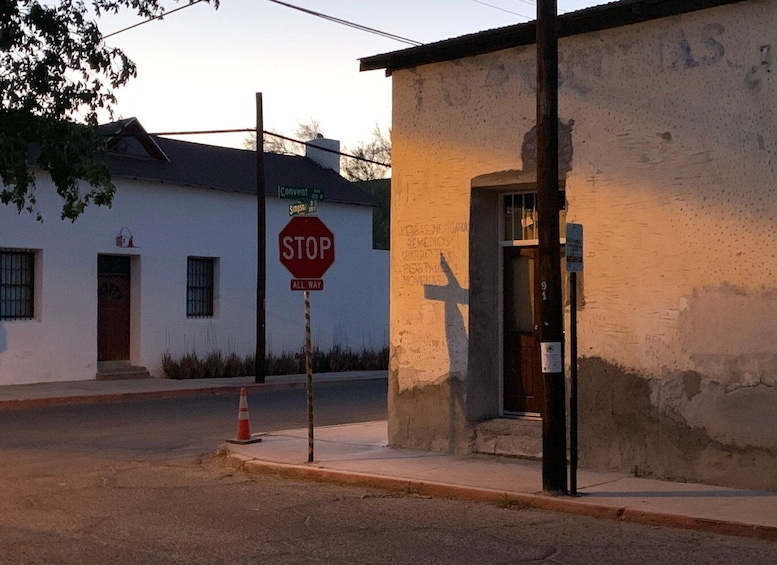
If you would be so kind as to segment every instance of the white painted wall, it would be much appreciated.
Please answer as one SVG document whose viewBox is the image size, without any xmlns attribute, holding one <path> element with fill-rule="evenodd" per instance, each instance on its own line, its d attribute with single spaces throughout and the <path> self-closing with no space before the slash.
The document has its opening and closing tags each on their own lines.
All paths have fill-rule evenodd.
<svg viewBox="0 0 777 565">
<path fill-rule="evenodd" d="M 256 204 L 251 195 L 114 178 L 118 190 L 111 209 L 92 206 L 74 223 L 59 220 L 60 201 L 45 174 L 38 172 L 37 198 L 45 222 L 39 223 L 28 213 L 17 214 L 15 208 L 0 206 L 0 248 L 38 249 L 36 273 L 39 291 L 34 321 L 0 321 L 0 384 L 94 379 L 96 371 L 97 351 L 97 254 L 133 254 L 133 317 L 131 361 L 147 367 L 154 376 L 161 376 L 161 355 L 168 350 L 175 356 L 190 350 L 205 353 L 214 348 L 243 355 L 253 353 L 255 340 Z M 313 334 L 317 344 L 326 349 L 334 342 L 360 349 L 363 343 L 381 347 L 387 338 L 388 286 L 388 252 L 371 250 L 371 207 L 321 203 L 318 214 L 334 234 L 337 248 L 336 261 L 324 278 L 325 290 L 312 293 Z M 289 291 L 289 273 L 279 264 L 277 234 L 288 220 L 288 203 L 271 197 L 267 201 L 267 346 L 275 352 L 298 350 L 304 344 L 304 313 L 302 293 Z M 217 313 L 212 319 L 186 319 L 186 256 L 219 257 Z M 137 249 L 116 248 L 115 237 L 124 225 L 131 230 Z"/>
</svg>

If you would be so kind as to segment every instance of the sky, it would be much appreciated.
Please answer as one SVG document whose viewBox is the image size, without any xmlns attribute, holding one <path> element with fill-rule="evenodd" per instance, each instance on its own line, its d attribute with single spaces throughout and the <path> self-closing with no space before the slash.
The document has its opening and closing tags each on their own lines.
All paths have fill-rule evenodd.
<svg viewBox="0 0 777 565">
<path fill-rule="evenodd" d="M 136 117 L 149 133 L 250 128 L 256 125 L 255 93 L 262 92 L 264 129 L 292 136 L 299 123 L 319 122 L 324 136 L 340 140 L 343 147 L 355 147 L 362 141 L 368 141 L 376 125 L 386 131 L 391 123 L 391 80 L 381 71 L 359 72 L 359 58 L 407 48 L 411 45 L 338 24 L 264 0 L 222 0 L 218 10 L 203 2 L 107 39 L 107 45 L 121 48 L 138 66 L 138 76 L 116 92 L 115 118 Z M 285 0 L 292 4 L 423 43 L 427 43 L 536 19 L 535 0 Z M 194 135 L 180 138 L 207 144 L 241 147 L 247 134 Z M 99 24 L 104 36 L 142 20 L 127 13 L 102 17 Z M 604 3 L 600 0 L 557 0 L 559 14 Z M 168 11 L 187 3 L 162 0 Z"/>
</svg>

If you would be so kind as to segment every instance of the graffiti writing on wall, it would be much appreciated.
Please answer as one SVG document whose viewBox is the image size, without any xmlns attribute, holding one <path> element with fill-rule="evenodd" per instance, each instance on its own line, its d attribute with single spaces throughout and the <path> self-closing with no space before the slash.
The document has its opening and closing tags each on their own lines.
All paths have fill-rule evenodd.
<svg viewBox="0 0 777 565">
<path fill-rule="evenodd" d="M 682 71 L 699 67 L 714 65 L 724 57 L 726 51 L 723 39 L 725 28 L 721 23 L 711 23 L 692 31 L 682 29 L 659 34 L 651 44 L 642 46 L 648 50 L 641 52 L 638 42 L 604 42 L 600 45 L 560 50 L 558 72 L 559 88 L 565 88 L 586 95 L 593 89 L 591 79 L 603 77 L 606 67 L 610 76 L 620 76 L 634 73 L 639 68 L 647 65 L 661 72 Z M 536 70 L 533 58 L 522 57 L 492 65 L 486 69 L 484 83 L 486 87 L 502 89 L 511 79 L 516 79 L 531 92 L 536 92 Z M 443 84 L 444 96 L 447 104 L 465 99 L 454 97 L 450 84 Z"/>
<path fill-rule="evenodd" d="M 450 254 L 455 252 L 455 248 L 463 244 L 457 239 L 457 234 L 468 233 L 469 229 L 469 222 L 444 222 L 442 223 L 417 223 L 400 226 L 399 233 L 404 242 L 399 252 L 402 277 L 404 285 L 416 286 L 439 283 L 443 273 L 440 264 L 440 253 Z"/>
<path fill-rule="evenodd" d="M 677 71 L 702 66 L 712 65 L 721 60 L 725 53 L 725 48 L 720 40 L 725 30 L 723 25 L 716 23 L 706 25 L 700 32 L 689 37 L 683 29 L 669 34 L 661 38 L 661 65 L 664 70 Z"/>
</svg>

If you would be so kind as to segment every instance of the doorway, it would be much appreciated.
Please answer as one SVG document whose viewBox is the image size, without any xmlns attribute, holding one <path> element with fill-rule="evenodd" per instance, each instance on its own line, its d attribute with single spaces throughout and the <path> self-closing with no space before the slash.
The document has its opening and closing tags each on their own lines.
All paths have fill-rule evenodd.
<svg viewBox="0 0 777 565">
<path fill-rule="evenodd" d="M 130 360 L 131 312 L 130 292 L 131 286 L 131 259 L 127 256 L 98 255 L 98 315 L 97 326 L 98 348 L 98 362 L 126 360 Z"/>
<path fill-rule="evenodd" d="M 504 267 L 503 294 L 503 405 L 504 413 L 519 414 L 541 414 L 544 403 L 544 385 L 540 362 L 540 347 L 539 334 L 540 314 L 539 310 L 541 296 L 538 283 L 537 247 L 505 247 L 503 262 Z"/>
</svg>

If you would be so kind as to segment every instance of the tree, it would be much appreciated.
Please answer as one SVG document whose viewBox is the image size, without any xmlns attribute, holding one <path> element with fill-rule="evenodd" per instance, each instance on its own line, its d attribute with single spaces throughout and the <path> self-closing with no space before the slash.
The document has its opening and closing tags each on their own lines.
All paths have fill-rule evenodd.
<svg viewBox="0 0 777 565">
<path fill-rule="evenodd" d="M 384 133 L 376 123 L 372 133 L 372 140 L 365 142 L 361 142 L 354 150 L 344 149 L 344 152 L 358 158 L 345 157 L 343 161 L 343 176 L 352 181 L 365 181 L 385 178 L 390 168 L 374 163 L 376 162 L 391 165 L 391 150 L 390 129 Z"/>
<path fill-rule="evenodd" d="M 35 212 L 35 175 L 28 165 L 31 160 L 50 175 L 58 193 L 64 200 L 61 217 L 74 221 L 90 202 L 109 206 L 115 191 L 106 162 L 106 144 L 97 131 L 97 112 L 104 109 L 112 116 L 112 107 L 116 100 L 112 90 L 122 86 L 137 74 L 135 65 L 121 50 L 107 46 L 89 10 L 98 18 L 103 14 L 128 9 L 145 18 L 160 17 L 164 12 L 159 0 L 91 0 L 87 3 L 83 0 L 0 0 L 0 147 L 0 203 L 15 205 L 20 213 L 24 210 Z M 219 0 L 204 0 L 218 8 Z"/>
<path fill-rule="evenodd" d="M 275 129 L 264 135 L 263 146 L 265 152 L 289 155 L 304 155 L 304 145 L 285 139 Z M 318 120 L 312 120 L 307 123 L 298 122 L 297 126 L 293 134 L 294 138 L 300 141 L 305 142 L 324 136 Z M 251 134 L 244 139 L 243 144 L 244 148 L 256 151 L 256 134 Z"/>
</svg>

